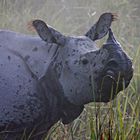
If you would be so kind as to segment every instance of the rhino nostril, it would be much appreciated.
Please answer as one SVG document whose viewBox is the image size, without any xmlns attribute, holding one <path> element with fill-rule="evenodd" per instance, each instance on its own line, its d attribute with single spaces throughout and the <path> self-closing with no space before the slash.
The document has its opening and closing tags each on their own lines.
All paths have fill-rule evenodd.
<svg viewBox="0 0 140 140">
<path fill-rule="evenodd" d="M 114 68 L 118 67 L 118 63 L 114 60 L 110 60 L 107 65 L 111 67 L 115 67 Z"/>
</svg>

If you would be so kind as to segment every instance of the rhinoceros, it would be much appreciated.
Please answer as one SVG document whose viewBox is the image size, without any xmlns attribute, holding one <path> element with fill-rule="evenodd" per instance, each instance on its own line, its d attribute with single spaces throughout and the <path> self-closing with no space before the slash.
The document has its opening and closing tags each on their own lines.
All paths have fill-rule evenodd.
<svg viewBox="0 0 140 140">
<path fill-rule="evenodd" d="M 48 130 L 57 122 L 61 120 L 63 124 L 68 124 L 78 117 L 83 110 L 85 104 L 92 102 L 108 102 L 114 99 L 119 92 L 128 86 L 133 75 L 133 71 L 131 59 L 129 57 L 121 47 L 120 43 L 116 40 L 110 27 L 113 20 L 117 17 L 111 13 L 104 13 L 85 35 L 81 36 L 66 36 L 49 26 L 47 26 L 45 22 L 41 20 L 36 20 L 32 21 L 32 25 L 37 32 L 39 36 L 26 35 L 10 31 L 4 30 L 0 30 L 0 136 L 5 140 L 18 140 L 21 138 L 26 138 L 34 140 L 38 140 L 43 139 Z M 95 41 L 104 37 L 108 32 L 108 38 L 105 44 L 100 48 L 96 47 Z"/>
</svg>

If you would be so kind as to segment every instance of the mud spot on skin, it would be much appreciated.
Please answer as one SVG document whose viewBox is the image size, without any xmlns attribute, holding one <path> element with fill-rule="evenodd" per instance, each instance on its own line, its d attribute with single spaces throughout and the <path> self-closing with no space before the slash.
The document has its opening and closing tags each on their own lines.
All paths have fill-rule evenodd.
<svg viewBox="0 0 140 140">
<path fill-rule="evenodd" d="M 94 68 L 96 65 L 96 63 L 94 63 L 93 66 Z"/>
<path fill-rule="evenodd" d="M 9 113 L 10 112 L 6 112 L 5 115 L 7 116 Z"/>
<path fill-rule="evenodd" d="M 23 110 L 24 109 L 24 105 L 20 105 L 19 108 L 19 109 Z"/>
<path fill-rule="evenodd" d="M 78 63 L 78 60 L 76 60 L 75 59 L 74 64 Z"/>
<path fill-rule="evenodd" d="M 16 92 L 17 96 L 19 94 L 19 90 L 17 90 Z"/>
<path fill-rule="evenodd" d="M 23 111 L 22 115 L 25 116 L 26 115 Z"/>
<path fill-rule="evenodd" d="M 73 52 L 71 56 L 75 56 L 75 52 L 74 54 Z"/>
<path fill-rule="evenodd" d="M 103 55 L 103 51 L 101 51 L 101 55 Z"/>
<path fill-rule="evenodd" d="M 13 104 L 13 108 L 16 108 L 15 104 L 14 106 Z"/>
<path fill-rule="evenodd" d="M 24 57 L 25 61 L 29 61 L 28 60 L 30 57 L 31 56 L 27 55 Z"/>
<path fill-rule="evenodd" d="M 34 52 L 38 51 L 38 49 L 39 48 L 35 47 L 31 50 Z"/>
<path fill-rule="evenodd" d="M 34 73 L 38 74 L 40 72 L 37 71 Z"/>
<path fill-rule="evenodd" d="M 3 81 L 5 81 L 4 77 L 2 80 Z"/>
<path fill-rule="evenodd" d="M 82 60 L 82 62 L 84 65 L 89 64 L 87 63 L 89 62 L 86 58 Z"/>
<path fill-rule="evenodd" d="M 13 105 L 13 108 L 20 110 L 22 110 L 26 107 L 23 105 L 18 105 L 20 106 Z"/>
<path fill-rule="evenodd" d="M 23 86 L 19 85 L 19 89 L 23 88 L 21 87 Z"/>
<path fill-rule="evenodd" d="M 90 88 L 92 85 L 90 82 L 89 84 Z"/>
<path fill-rule="evenodd" d="M 91 81 L 91 75 L 89 75 L 89 81 Z"/>
<path fill-rule="evenodd" d="M 103 59 L 102 62 L 103 65 L 105 63 L 105 59 Z"/>
<path fill-rule="evenodd" d="M 65 61 L 65 64 L 68 64 L 68 61 Z"/>
<path fill-rule="evenodd" d="M 31 75 L 31 76 L 34 80 L 36 78 L 34 74 Z"/>
<path fill-rule="evenodd" d="M 11 59 L 11 57 L 9 55 L 8 58 L 9 62 Z"/>
<path fill-rule="evenodd" d="M 93 73 L 97 74 L 99 72 L 96 71 Z"/>
<path fill-rule="evenodd" d="M 74 73 L 74 76 L 77 76 L 77 73 Z"/>
</svg>

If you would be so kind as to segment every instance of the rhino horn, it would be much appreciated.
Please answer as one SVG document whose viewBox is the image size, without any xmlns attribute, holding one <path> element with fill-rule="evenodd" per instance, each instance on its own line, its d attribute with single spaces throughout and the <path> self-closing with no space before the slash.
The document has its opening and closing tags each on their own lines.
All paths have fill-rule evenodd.
<svg viewBox="0 0 140 140">
<path fill-rule="evenodd" d="M 46 42 L 52 43 L 56 43 L 62 46 L 64 46 L 66 38 L 66 37 L 59 32 L 54 29 L 51 27 L 47 26 L 47 25 L 44 21 L 36 19 L 37 20 L 34 20 L 30 22 L 29 23 L 28 25 L 29 29 L 33 29 L 36 30 L 36 31 L 40 37 L 40 38 Z"/>
<path fill-rule="evenodd" d="M 85 35 L 86 36 L 90 38 L 90 39 L 94 41 L 100 39 L 106 35 L 107 34 L 112 22 L 113 21 L 117 20 L 117 16 L 118 18 L 117 14 L 109 13 L 105 13 L 101 15 L 99 19 L 90 29 Z"/>
</svg>

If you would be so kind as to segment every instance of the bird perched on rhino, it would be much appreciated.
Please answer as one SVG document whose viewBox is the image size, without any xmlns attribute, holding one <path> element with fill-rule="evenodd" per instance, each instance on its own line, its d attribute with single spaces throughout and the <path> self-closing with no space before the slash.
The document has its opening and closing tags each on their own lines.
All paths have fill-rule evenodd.
<svg viewBox="0 0 140 140">
<path fill-rule="evenodd" d="M 65 124 L 67 124 L 71 122 L 79 116 L 83 109 L 85 104 L 92 102 L 108 102 L 114 99 L 121 90 L 127 88 L 133 75 L 132 63 L 129 57 L 121 47 L 121 46 L 116 40 L 110 27 L 112 22 L 116 19 L 117 16 L 111 13 L 104 13 L 99 19 L 84 36 L 65 36 L 53 28 L 48 26 L 43 20 L 33 20 L 30 24 L 37 32 L 39 36 L 25 35 L 9 31 L 0 31 L 0 84 L 0 138 L 6 140 L 18 140 L 22 137 L 23 139 L 27 138 L 29 140 L 36 140 L 45 139 L 47 132 L 54 124 L 60 120 Z M 100 48 L 96 47 L 95 41 L 103 37 L 108 33 L 109 36 L 105 44 Z"/>
</svg>

